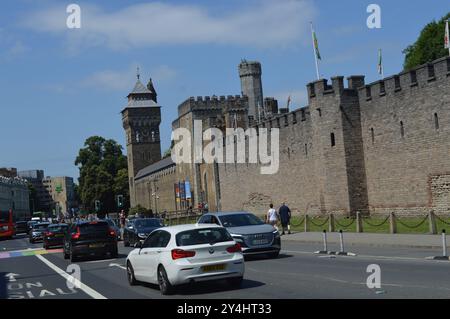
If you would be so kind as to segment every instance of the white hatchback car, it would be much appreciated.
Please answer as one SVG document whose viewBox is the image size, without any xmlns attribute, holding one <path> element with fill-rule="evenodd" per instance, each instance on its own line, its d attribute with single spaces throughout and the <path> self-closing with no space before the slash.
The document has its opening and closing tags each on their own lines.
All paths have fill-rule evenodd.
<svg viewBox="0 0 450 319">
<path fill-rule="evenodd" d="M 134 250 L 130 252 L 126 260 L 127 270 L 127 275 L 130 285 L 135 285 L 137 281 L 141 281 L 159 285 L 161 293 L 165 295 L 173 293 L 176 285 L 203 281 L 225 279 L 234 287 L 240 287 L 243 280 L 244 270 L 244 260 L 241 248 L 223 226 L 210 225 L 182 225 L 160 228 L 152 232 L 142 244 L 137 243 Z"/>
</svg>

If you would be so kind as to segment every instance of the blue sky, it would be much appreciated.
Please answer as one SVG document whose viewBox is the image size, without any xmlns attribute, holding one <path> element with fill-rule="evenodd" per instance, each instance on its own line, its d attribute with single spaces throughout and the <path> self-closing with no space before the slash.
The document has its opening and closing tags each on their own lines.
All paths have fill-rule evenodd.
<svg viewBox="0 0 450 319">
<path fill-rule="evenodd" d="M 261 61 L 263 70 L 264 96 L 276 96 L 282 106 L 290 93 L 295 108 L 306 105 L 305 85 L 315 79 L 315 72 L 309 22 L 313 20 L 322 57 L 321 75 L 326 78 L 337 75 L 365 74 L 367 83 L 377 80 L 377 49 L 383 48 L 385 76 L 401 71 L 404 57 L 401 51 L 408 45 L 414 42 L 423 26 L 432 20 L 441 18 L 450 8 L 440 0 L 418 1 L 353 0 L 343 1 L 247 0 L 205 1 L 129 1 L 117 0 L 101 1 L 3 0 L 0 9 L 0 75 L 1 109 L 0 166 L 16 167 L 20 170 L 44 168 L 46 175 L 56 176 L 65 175 L 78 177 L 78 169 L 73 163 L 87 136 L 98 135 L 114 139 L 124 146 L 125 141 L 120 112 L 126 104 L 126 96 L 135 83 L 136 66 L 140 66 L 142 79 L 146 82 L 152 77 L 162 109 L 163 121 L 161 125 L 162 151 L 168 148 L 170 141 L 171 122 L 177 117 L 177 106 L 190 96 L 240 94 L 240 87 L 237 66 L 242 58 Z M 80 5 L 82 26 L 78 31 L 66 28 L 66 6 L 73 2 Z M 367 5 L 375 3 L 381 6 L 381 29 L 367 29 Z"/>
</svg>

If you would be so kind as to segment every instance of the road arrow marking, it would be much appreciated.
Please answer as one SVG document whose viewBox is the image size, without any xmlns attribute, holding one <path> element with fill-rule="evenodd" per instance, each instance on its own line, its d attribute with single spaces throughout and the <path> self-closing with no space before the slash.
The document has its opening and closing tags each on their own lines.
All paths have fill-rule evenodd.
<svg viewBox="0 0 450 319">
<path fill-rule="evenodd" d="M 9 282 L 13 282 L 17 281 L 15 277 L 18 276 L 19 276 L 19 274 L 11 273 L 7 273 L 9 274 L 4 275 L 9 278 Z"/>
<path fill-rule="evenodd" d="M 119 264 L 115 263 L 111 263 L 110 262 L 109 267 L 118 267 L 122 269 L 126 270 L 126 267 L 123 266 Z"/>
</svg>

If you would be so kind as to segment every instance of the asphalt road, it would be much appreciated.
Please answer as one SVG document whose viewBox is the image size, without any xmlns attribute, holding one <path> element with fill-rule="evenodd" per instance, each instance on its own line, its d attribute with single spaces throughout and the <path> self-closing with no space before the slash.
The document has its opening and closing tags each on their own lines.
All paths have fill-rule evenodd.
<svg viewBox="0 0 450 319">
<path fill-rule="evenodd" d="M 80 280 L 82 284 L 80 288 L 68 285 L 67 278 L 71 278 L 67 273 L 70 262 L 64 259 L 60 249 L 43 252 L 41 243 L 29 244 L 27 237 L 20 235 L 16 239 L 0 241 L 0 298 L 23 299 L 84 298 L 151 298 L 179 298 L 183 299 L 196 298 L 240 299 L 321 298 L 369 298 L 373 299 L 394 298 L 450 298 L 450 262 L 428 260 L 424 257 L 438 255 L 439 251 L 427 249 L 395 248 L 383 248 L 353 245 L 349 248 L 358 256 L 337 256 L 319 255 L 312 253 L 321 248 L 317 245 L 298 242 L 284 242 L 282 254 L 276 259 L 259 258 L 246 261 L 245 279 L 241 289 L 233 289 L 223 282 L 205 283 L 181 287 L 175 295 L 166 297 L 161 295 L 157 287 L 151 285 L 129 286 L 126 278 L 125 259 L 131 248 L 124 247 L 121 241 L 119 245 L 119 258 L 109 259 L 84 260 L 77 263 L 81 270 Z M 368 276 L 367 267 L 372 264 L 379 265 L 381 272 L 381 287 L 369 289 L 366 284 Z"/>
</svg>

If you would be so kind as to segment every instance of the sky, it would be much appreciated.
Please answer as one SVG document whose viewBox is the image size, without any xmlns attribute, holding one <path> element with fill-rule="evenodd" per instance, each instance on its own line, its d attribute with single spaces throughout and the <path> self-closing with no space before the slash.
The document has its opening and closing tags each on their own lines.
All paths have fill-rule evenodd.
<svg viewBox="0 0 450 319">
<path fill-rule="evenodd" d="M 366 75 L 366 84 L 378 80 L 377 65 L 378 48 L 382 48 L 384 76 L 401 72 L 404 59 L 402 50 L 414 42 L 425 25 L 444 16 L 450 9 L 442 0 L 415 1 L 407 0 L 350 0 L 342 1 L 320 0 L 221 0 L 137 1 L 111 0 L 105 1 L 3 0 L 0 5 L 0 167 L 15 167 L 20 170 L 43 169 L 47 176 L 79 176 L 78 168 L 73 163 L 86 138 L 95 135 L 113 139 L 124 146 L 125 139 L 120 112 L 126 105 L 126 97 L 136 83 L 136 67 L 140 68 L 141 79 L 145 83 L 152 77 L 162 111 L 161 135 L 163 152 L 170 146 L 171 122 L 177 117 L 177 106 L 191 96 L 224 95 L 235 95 L 241 92 L 237 67 L 242 59 L 261 61 L 264 97 L 277 97 L 281 106 L 285 106 L 287 98 L 291 95 L 291 109 L 307 105 L 306 84 L 316 79 L 316 74 L 309 21 L 314 24 L 322 59 L 319 64 L 321 77 L 328 79 L 333 76 Z M 76 3 L 81 9 L 81 29 L 69 29 L 65 23 L 69 15 L 66 10 L 70 3 Z M 366 8 L 373 2 L 381 7 L 381 29 L 368 29 L 366 21 L 369 15 Z"/>
</svg>

